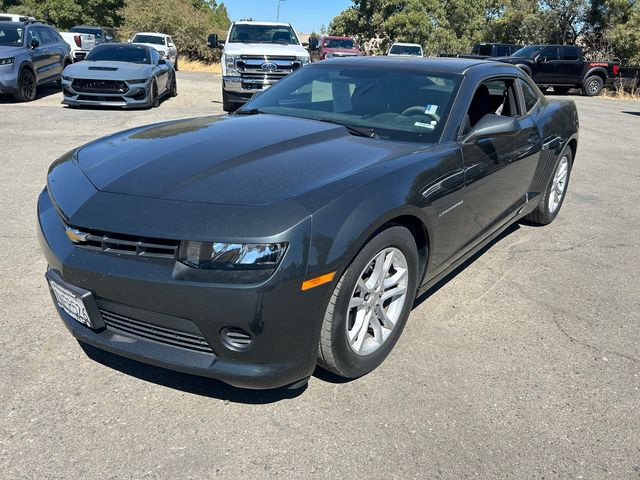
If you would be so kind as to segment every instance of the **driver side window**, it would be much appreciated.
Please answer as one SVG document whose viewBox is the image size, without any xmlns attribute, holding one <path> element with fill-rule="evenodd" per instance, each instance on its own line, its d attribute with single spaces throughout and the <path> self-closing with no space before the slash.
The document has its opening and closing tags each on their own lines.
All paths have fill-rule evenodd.
<svg viewBox="0 0 640 480">
<path fill-rule="evenodd" d="M 515 80 L 512 78 L 496 79 L 484 82 L 478 86 L 470 105 L 462 127 L 461 135 L 468 133 L 485 115 L 490 114 L 512 117 L 516 117 L 520 115 L 515 87 Z"/>
</svg>

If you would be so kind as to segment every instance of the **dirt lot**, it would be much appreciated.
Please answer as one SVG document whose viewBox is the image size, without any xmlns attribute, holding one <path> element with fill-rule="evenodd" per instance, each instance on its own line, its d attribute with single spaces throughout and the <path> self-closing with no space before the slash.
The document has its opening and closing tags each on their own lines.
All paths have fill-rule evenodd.
<svg viewBox="0 0 640 480">
<path fill-rule="evenodd" d="M 518 225 L 440 286 L 419 301 L 393 354 L 376 372 L 356 381 L 340 384 L 319 372 L 299 394 L 242 391 L 215 382 L 149 367 L 93 350 L 83 351 L 56 316 L 44 279 L 45 263 L 37 244 L 35 206 L 49 163 L 72 147 L 121 129 L 162 120 L 221 112 L 219 79 L 210 74 L 179 73 L 179 98 L 168 100 L 154 111 L 72 110 L 60 106 L 60 94 L 51 92 L 31 104 L 15 104 L 10 98 L 0 100 L 0 396 L 0 473 L 1 478 L 381 478 L 481 478 L 640 479 L 640 142 L 640 104 L 575 96 L 581 116 L 581 141 L 567 199 L 558 220 L 546 229 Z"/>
</svg>

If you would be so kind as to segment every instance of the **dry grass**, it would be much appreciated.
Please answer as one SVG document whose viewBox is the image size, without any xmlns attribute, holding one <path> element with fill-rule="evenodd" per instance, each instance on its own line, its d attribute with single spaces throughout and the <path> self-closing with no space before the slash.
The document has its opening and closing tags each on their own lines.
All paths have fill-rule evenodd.
<svg viewBox="0 0 640 480">
<path fill-rule="evenodd" d="M 602 96 L 603 98 L 607 98 L 619 100 L 636 101 L 640 101 L 640 90 L 636 90 L 626 91 L 624 89 L 618 88 L 619 89 L 607 90 L 603 91 Z"/>
<path fill-rule="evenodd" d="M 221 65 L 218 63 L 208 64 L 204 62 L 199 61 L 195 61 L 184 58 L 179 58 L 179 67 L 180 71 L 203 72 L 207 72 L 212 73 L 221 74 Z"/>
</svg>

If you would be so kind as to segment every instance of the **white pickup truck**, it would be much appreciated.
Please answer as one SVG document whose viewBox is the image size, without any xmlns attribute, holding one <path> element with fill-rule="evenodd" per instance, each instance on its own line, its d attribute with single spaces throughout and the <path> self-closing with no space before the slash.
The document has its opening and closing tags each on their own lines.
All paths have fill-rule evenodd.
<svg viewBox="0 0 640 480">
<path fill-rule="evenodd" d="M 228 112 L 233 111 L 249 100 L 255 93 L 265 90 L 287 75 L 310 63 L 310 53 L 305 49 L 293 27 L 287 23 L 241 21 L 232 23 L 225 42 L 219 39 L 216 34 L 209 35 L 208 46 L 212 48 L 223 48 L 221 59 L 223 80 L 222 94 L 223 98 L 223 109 Z"/>
<path fill-rule="evenodd" d="M 95 46 L 96 44 L 96 40 L 95 35 L 82 33 L 68 32 L 60 32 L 60 34 L 67 44 L 69 44 L 71 48 L 70 54 L 74 62 L 82 61 Z"/>
</svg>

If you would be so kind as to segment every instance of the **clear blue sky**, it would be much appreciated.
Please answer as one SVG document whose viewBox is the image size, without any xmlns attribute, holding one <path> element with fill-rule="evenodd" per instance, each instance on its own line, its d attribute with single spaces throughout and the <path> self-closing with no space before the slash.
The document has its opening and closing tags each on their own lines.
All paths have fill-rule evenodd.
<svg viewBox="0 0 640 480">
<path fill-rule="evenodd" d="M 291 23 L 298 32 L 310 33 L 314 31 L 319 32 L 321 25 L 328 26 L 331 19 L 353 4 L 351 0 L 282 0 L 280 4 L 280 20 Z M 227 8 L 232 21 L 249 18 L 260 21 L 276 21 L 278 0 L 224 0 L 223 2 Z"/>
</svg>

